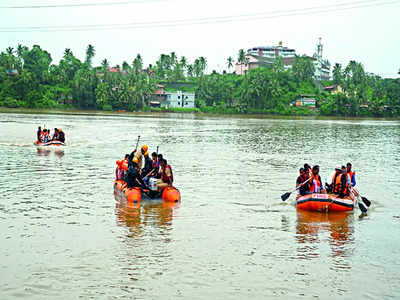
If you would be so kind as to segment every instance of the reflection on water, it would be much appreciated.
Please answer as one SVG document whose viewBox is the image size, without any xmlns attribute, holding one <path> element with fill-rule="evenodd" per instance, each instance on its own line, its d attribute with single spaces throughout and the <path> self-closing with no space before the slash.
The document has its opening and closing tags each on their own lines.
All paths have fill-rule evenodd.
<svg viewBox="0 0 400 300">
<path fill-rule="evenodd" d="M 326 242 L 329 244 L 331 251 L 331 255 L 334 260 L 335 266 L 342 269 L 346 269 L 350 268 L 349 259 L 353 252 L 354 236 L 354 225 L 353 227 L 354 214 L 349 212 L 323 213 L 297 209 L 296 237 L 298 244 L 297 250 L 300 258 L 311 259 L 320 255 L 320 248 L 322 244 Z"/>
<path fill-rule="evenodd" d="M 175 203 L 153 200 L 145 200 L 138 204 L 116 200 L 116 208 L 117 224 L 128 228 L 131 234 L 128 236 L 133 237 L 142 234 L 146 229 L 146 227 L 159 229 L 161 235 L 168 232 L 168 227 L 172 225 L 172 221 L 177 208 L 179 207 L 180 203 Z"/>
</svg>

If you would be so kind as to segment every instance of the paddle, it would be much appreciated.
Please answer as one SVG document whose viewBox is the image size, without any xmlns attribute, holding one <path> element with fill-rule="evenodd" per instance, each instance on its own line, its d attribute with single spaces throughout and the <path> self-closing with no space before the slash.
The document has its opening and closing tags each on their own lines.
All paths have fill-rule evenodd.
<svg viewBox="0 0 400 300">
<path fill-rule="evenodd" d="M 359 199 L 360 199 L 360 196 L 357 191 L 357 196 L 355 192 L 351 187 L 350 191 L 354 197 L 356 197 L 358 201 L 357 200 L 359 208 L 362 212 L 363 213 L 367 213 L 367 209 L 364 205 Z"/>
<path fill-rule="evenodd" d="M 367 207 L 370 207 L 371 203 L 371 201 L 367 199 L 367 198 L 360 195 L 357 189 L 355 188 L 353 188 L 358 195 L 362 197 L 361 198 L 363 202 L 364 202 Z"/>
<path fill-rule="evenodd" d="M 136 142 L 135 153 L 137 150 L 140 138 L 140 135 L 138 135 L 137 144 Z"/>
<path fill-rule="evenodd" d="M 293 191 L 285 193 L 286 194 L 281 195 L 282 202 L 283 201 L 284 201 L 288 199 L 290 197 L 291 193 L 295 191 L 306 183 L 311 180 L 311 177 L 297 187 Z"/>
</svg>

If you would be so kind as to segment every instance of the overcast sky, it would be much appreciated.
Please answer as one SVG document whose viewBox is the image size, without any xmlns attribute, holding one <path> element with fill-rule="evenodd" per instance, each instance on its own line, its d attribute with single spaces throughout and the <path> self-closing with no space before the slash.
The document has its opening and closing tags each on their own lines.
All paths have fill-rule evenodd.
<svg viewBox="0 0 400 300">
<path fill-rule="evenodd" d="M 367 71 L 386 77 L 398 77 L 397 73 L 400 68 L 400 0 L 351 0 L 347 1 L 295 0 L 274 1 L 258 0 L 247 1 L 231 0 L 55 0 L 0 0 L 0 48 L 2 52 L 9 46 L 15 47 L 20 43 L 30 46 L 37 44 L 52 54 L 53 62 L 58 63 L 65 48 L 70 48 L 78 58 L 84 59 L 85 50 L 88 44 L 94 45 L 96 52 L 94 64 L 98 64 L 106 57 L 112 65 L 121 64 L 124 60 L 131 63 L 138 52 L 142 55 L 145 65 L 155 63 L 161 53 L 169 53 L 173 51 L 179 56 L 185 55 L 190 62 L 200 56 L 205 56 L 208 62 L 208 71 L 225 69 L 227 57 L 232 56 L 236 61 L 238 50 L 258 46 L 277 45 L 281 40 L 284 46 L 296 49 L 297 54 L 313 55 L 320 36 L 324 46 L 323 56 L 333 64 L 337 62 L 345 65 L 351 60 L 360 61 Z M 76 26 L 80 30 L 85 25 L 129 24 L 134 24 L 122 29 L 104 30 L 64 31 L 66 26 Z M 109 3 L 103 6 L 73 6 L 30 8 L 5 8 L 11 6 L 79 5 L 81 4 Z M 40 30 L 53 30 L 54 26 L 62 26 L 56 31 L 32 31 L 31 27 L 45 27 Z M 228 22 L 215 22 L 221 17 L 231 17 Z M 6 32 L 18 27 L 29 32 Z M 172 26 L 176 20 L 189 20 L 178 26 Z M 134 23 L 144 23 L 140 27 Z M 110 5 L 123 2 L 126 4 Z"/>
</svg>

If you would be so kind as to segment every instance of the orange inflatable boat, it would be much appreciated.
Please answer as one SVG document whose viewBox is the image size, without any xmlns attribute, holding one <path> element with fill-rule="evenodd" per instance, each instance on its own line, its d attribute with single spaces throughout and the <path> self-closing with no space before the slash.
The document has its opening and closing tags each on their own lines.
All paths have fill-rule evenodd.
<svg viewBox="0 0 400 300">
<path fill-rule="evenodd" d="M 349 211 L 354 210 L 355 198 L 352 194 L 341 199 L 337 194 L 324 194 L 315 193 L 302 196 L 298 196 L 296 200 L 296 204 L 297 208 L 305 210 L 314 211 L 322 211 L 326 212 L 331 211 L 339 212 L 344 211 Z"/>
<path fill-rule="evenodd" d="M 36 141 L 35 140 L 34 145 L 39 146 L 58 146 L 56 147 L 66 146 L 66 144 L 60 141 L 50 141 L 46 143 L 38 142 L 40 141 Z"/>
<path fill-rule="evenodd" d="M 180 191 L 176 187 L 169 186 L 160 191 L 144 190 L 138 187 L 132 188 L 127 188 L 126 182 L 122 180 L 115 180 L 114 183 L 114 194 L 116 199 L 120 201 L 131 203 L 139 203 L 143 200 L 153 200 L 160 199 L 165 202 L 177 203 L 181 201 Z"/>
</svg>

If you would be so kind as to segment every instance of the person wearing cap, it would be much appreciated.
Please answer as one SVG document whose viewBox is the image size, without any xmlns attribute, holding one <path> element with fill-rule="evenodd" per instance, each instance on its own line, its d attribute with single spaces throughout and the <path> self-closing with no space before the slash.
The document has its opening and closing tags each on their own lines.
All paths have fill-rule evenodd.
<svg viewBox="0 0 400 300">
<path fill-rule="evenodd" d="M 143 144 L 140 151 L 133 150 L 134 154 L 134 155 L 138 160 L 138 164 L 139 170 L 141 170 L 143 166 L 143 157 L 144 153 L 148 151 L 148 147 L 145 143 L 144 146 Z"/>
<path fill-rule="evenodd" d="M 302 184 L 308 180 L 308 177 L 304 169 L 305 168 L 300 168 L 299 172 L 300 174 L 297 179 L 296 181 L 297 195 L 305 195 L 310 188 L 310 184 L 309 180 L 306 184 Z"/>
<path fill-rule="evenodd" d="M 314 165 L 312 169 L 311 182 L 309 192 L 314 193 L 326 193 L 326 191 L 323 186 L 321 178 L 319 174 L 319 167 L 318 165 Z"/>
<path fill-rule="evenodd" d="M 346 166 L 346 174 L 347 182 L 348 186 L 354 187 L 356 185 L 356 181 L 355 176 L 356 172 L 354 171 L 352 171 L 352 165 L 349 161 Z"/>
<path fill-rule="evenodd" d="M 146 189 L 146 186 L 141 177 L 139 171 L 138 161 L 137 157 L 133 157 L 129 162 L 130 163 L 124 179 L 126 181 L 127 185 L 128 188 L 137 187 L 141 187 L 142 189 Z"/>
<path fill-rule="evenodd" d="M 333 194 L 337 194 L 342 198 L 346 195 L 348 190 L 347 187 L 347 181 L 345 173 L 345 167 L 343 166 L 337 166 L 335 169 L 335 174 L 333 175 L 332 182 L 332 192 Z"/>
</svg>

